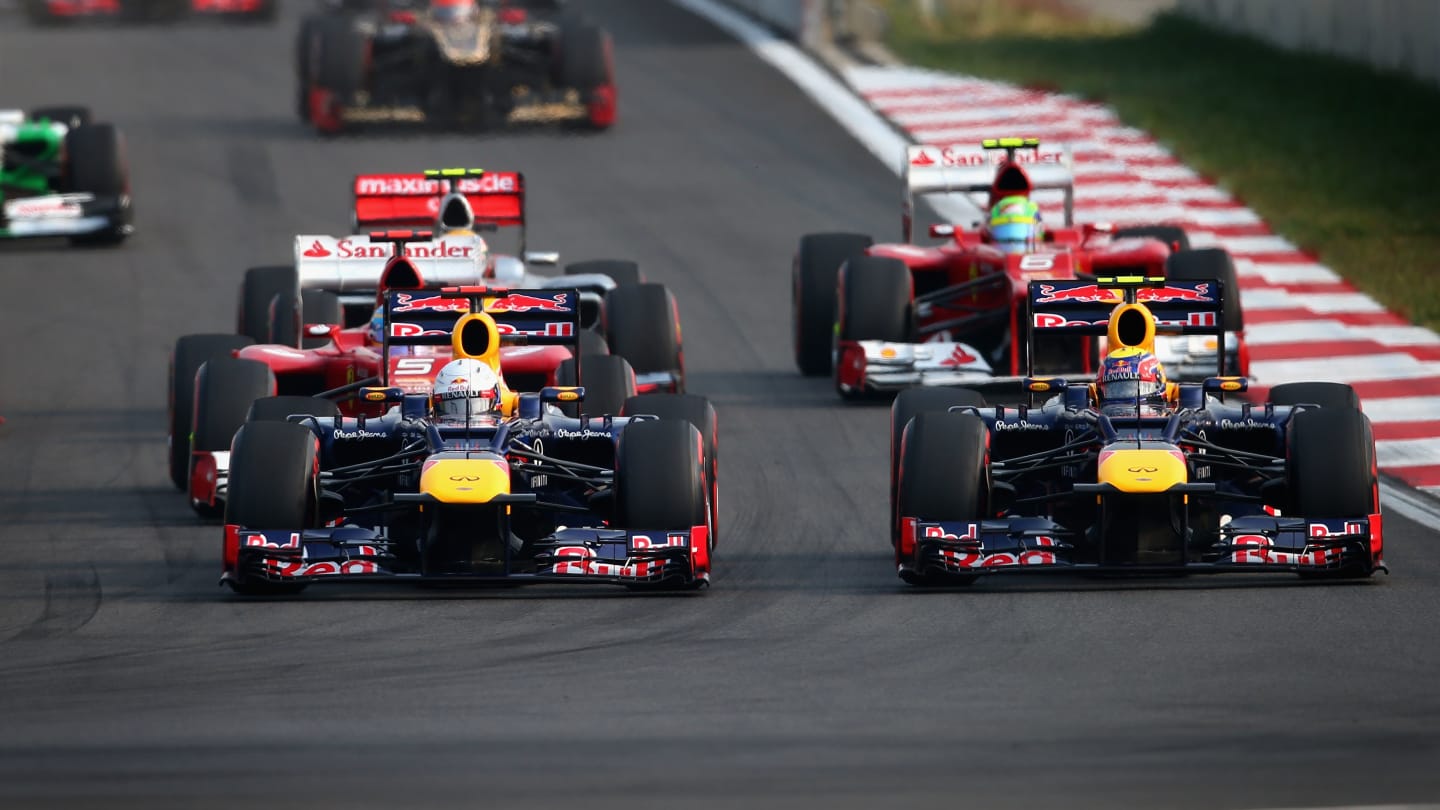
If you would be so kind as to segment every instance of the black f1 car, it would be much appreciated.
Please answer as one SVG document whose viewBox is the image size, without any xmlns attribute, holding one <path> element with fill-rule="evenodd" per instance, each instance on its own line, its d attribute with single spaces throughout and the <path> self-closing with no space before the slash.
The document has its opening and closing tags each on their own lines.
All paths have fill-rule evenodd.
<svg viewBox="0 0 1440 810">
<path fill-rule="evenodd" d="M 1224 399 L 1247 388 L 1244 378 L 1223 376 L 1223 352 L 1220 374 L 1201 383 L 1167 383 L 1162 404 L 1098 402 L 1096 387 L 1053 378 L 1029 378 L 1032 405 L 988 407 L 978 392 L 953 389 L 912 389 L 900 393 L 892 408 L 892 521 L 898 573 L 914 584 L 969 583 L 984 574 L 1079 570 L 1132 572 L 1293 572 L 1313 578 L 1365 577 L 1385 568 L 1375 452 L 1371 426 L 1353 389 L 1337 383 L 1309 382 L 1277 385 L 1263 405 Z M 1031 283 L 1028 316 L 1036 331 L 1063 330 L 1080 335 L 1108 335 L 1109 349 L 1150 351 L 1157 331 L 1215 335 L 1224 340 L 1220 284 L 1133 277 Z M 1175 293 L 1136 303 L 1163 288 Z M 1101 292 L 1077 292 L 1098 283 Z"/>
<path fill-rule="evenodd" d="M 583 413 L 584 379 L 579 387 L 548 387 L 536 393 L 504 392 L 500 414 L 459 420 L 436 418 L 429 395 L 392 388 L 364 388 L 363 399 L 392 406 L 380 417 L 314 416 L 336 411 L 329 401 L 314 409 L 295 407 L 286 421 L 247 421 L 235 435 L 231 449 L 222 581 L 241 594 L 291 593 L 313 582 L 410 579 L 477 581 L 616 583 L 639 589 L 692 589 L 708 585 L 716 503 L 716 419 L 713 407 L 702 397 L 680 394 L 642 394 L 627 401 L 620 416 Z M 510 325 L 504 337 L 485 307 L 505 294 L 478 288 L 448 288 L 429 311 L 406 314 L 408 328 L 392 330 L 387 349 L 450 344 L 454 357 L 478 360 L 497 370 L 501 341 L 540 344 L 576 340 L 579 316 L 534 312 L 530 327 Z M 388 294 L 386 310 L 416 307 L 399 293 Z M 564 416 L 559 403 L 581 402 L 581 416 Z M 470 301 L 470 313 L 456 312 L 455 301 Z"/>
<path fill-rule="evenodd" d="M 481 2 L 463 16 L 454 16 L 453 3 L 381 2 L 344 3 L 327 13 L 312 15 L 303 20 L 297 41 L 298 110 L 301 117 L 322 133 L 333 134 L 358 124 L 377 122 L 427 123 L 444 127 L 489 128 L 507 123 L 568 121 L 600 130 L 615 124 L 617 96 L 609 35 L 602 28 L 566 8 L 560 0 L 512 0 Z"/>
</svg>

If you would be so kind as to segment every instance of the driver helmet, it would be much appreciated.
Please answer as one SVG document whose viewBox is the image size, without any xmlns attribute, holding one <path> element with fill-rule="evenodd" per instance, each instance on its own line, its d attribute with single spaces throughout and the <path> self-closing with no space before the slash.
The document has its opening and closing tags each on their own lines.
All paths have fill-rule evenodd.
<svg viewBox="0 0 1440 810">
<path fill-rule="evenodd" d="M 438 23 L 447 24 L 469 22 L 479 15 L 475 0 L 432 0 L 429 13 L 432 19 Z"/>
<path fill-rule="evenodd" d="M 1161 363 L 1153 354 L 1137 347 L 1126 347 L 1114 351 L 1107 355 L 1102 364 L 1097 381 L 1097 391 L 1102 407 L 1116 405 L 1127 405 L 1133 407 L 1137 404 L 1163 406 L 1166 401 L 1167 383 Z"/>
<path fill-rule="evenodd" d="M 463 420 L 486 416 L 494 416 L 501 409 L 501 391 L 499 375 L 487 364 L 479 360 L 466 358 L 453 360 L 445 365 L 436 376 L 433 391 L 433 406 L 435 414 L 440 417 Z"/>
<path fill-rule="evenodd" d="M 988 227 L 988 234 L 991 242 L 1004 253 L 1022 253 L 1031 251 L 1043 239 L 1044 231 L 1038 206 L 1029 198 L 1022 196 L 1009 196 L 999 200 L 991 210 Z"/>
<path fill-rule="evenodd" d="M 437 222 L 437 229 L 442 233 L 462 232 L 473 233 L 475 225 L 475 218 L 472 207 L 465 195 L 455 192 L 446 194 L 441 200 Z"/>
<path fill-rule="evenodd" d="M 366 331 L 366 341 L 369 346 L 381 346 L 384 342 L 385 316 L 385 306 L 382 304 L 376 307 L 373 313 Z"/>
</svg>

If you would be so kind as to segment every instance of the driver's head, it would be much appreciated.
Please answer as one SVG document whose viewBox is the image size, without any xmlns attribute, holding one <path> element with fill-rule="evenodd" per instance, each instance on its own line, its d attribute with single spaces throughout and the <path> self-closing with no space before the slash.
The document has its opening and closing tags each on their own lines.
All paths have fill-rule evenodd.
<svg viewBox="0 0 1440 810">
<path fill-rule="evenodd" d="M 1135 346 L 1114 350 L 1104 360 L 1097 379 L 1097 391 L 1102 407 L 1116 405 L 1165 405 L 1167 384 L 1161 363 L 1153 354 Z"/>
<path fill-rule="evenodd" d="M 1000 199 L 992 208 L 987 227 L 987 233 L 991 242 L 1005 253 L 1022 253 L 1031 251 L 1042 240 L 1044 231 L 1038 206 L 1026 196 L 1011 196 Z"/>
<path fill-rule="evenodd" d="M 479 14 L 475 0 L 433 0 L 430 4 L 430 17 L 438 23 L 446 23 L 469 22 Z"/>
<path fill-rule="evenodd" d="M 453 360 L 444 366 L 436 376 L 433 391 L 433 405 L 435 414 L 439 417 L 461 420 L 497 414 L 501 408 L 501 391 L 499 377 L 489 365 L 481 361 L 469 358 Z"/>
<path fill-rule="evenodd" d="M 473 232 L 475 224 L 475 218 L 472 207 L 465 195 L 456 192 L 452 192 L 445 195 L 441 201 L 437 223 L 438 229 L 442 234 L 456 231 Z"/>
<path fill-rule="evenodd" d="M 376 307 L 373 313 L 366 331 L 366 342 L 370 347 L 383 345 L 384 339 L 385 317 L 385 306 L 382 304 Z"/>
</svg>

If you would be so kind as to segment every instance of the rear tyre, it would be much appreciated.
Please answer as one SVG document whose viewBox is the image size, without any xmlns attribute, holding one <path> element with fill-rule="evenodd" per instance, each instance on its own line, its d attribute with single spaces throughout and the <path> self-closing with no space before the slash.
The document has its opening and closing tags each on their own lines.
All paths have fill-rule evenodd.
<svg viewBox="0 0 1440 810">
<path fill-rule="evenodd" d="M 315 54 L 313 88 L 326 92 L 341 106 L 348 105 L 365 86 L 368 56 L 371 44 L 369 37 L 354 27 L 349 19 L 341 19 L 317 28 L 318 53 Z M 310 121 L 325 134 L 336 134 L 344 128 L 341 120 L 320 121 L 316 118 L 313 110 L 308 110 Z M 309 108 L 309 88 L 305 88 L 306 104 Z"/>
<path fill-rule="evenodd" d="M 610 354 L 609 346 L 604 336 L 593 329 L 582 329 L 579 336 L 578 355 L 606 355 Z"/>
<path fill-rule="evenodd" d="M 603 130 L 613 125 L 615 117 L 615 83 L 612 66 L 610 36 L 605 30 L 591 23 L 575 21 L 563 26 L 557 58 L 556 74 L 561 87 L 574 89 L 590 110 L 583 124 L 592 130 Z"/>
<path fill-rule="evenodd" d="M 254 399 L 245 417 L 245 423 L 261 421 L 287 421 L 289 416 L 303 414 L 325 418 L 339 417 L 341 413 L 338 404 L 330 400 L 313 397 L 290 395 L 282 396 L 267 396 Z"/>
<path fill-rule="evenodd" d="M 668 373 L 673 375 L 679 392 L 684 391 L 684 371 L 679 314 L 674 297 L 665 286 L 658 284 L 639 284 L 614 289 L 605 298 L 605 319 L 607 339 L 612 353 L 626 358 L 636 373 Z"/>
<path fill-rule="evenodd" d="M 718 541 L 718 416 L 712 403 L 705 397 L 693 394 L 659 394 L 644 394 L 627 398 L 621 410 L 622 417 L 646 414 L 657 416 L 662 419 L 676 419 L 686 421 L 700 431 L 703 441 L 703 450 L 706 485 L 710 507 L 710 546 L 714 548 Z"/>
<path fill-rule="evenodd" d="M 561 385 L 582 385 L 585 390 L 584 401 L 578 404 L 567 404 L 561 407 L 569 416 L 577 416 L 582 412 L 588 416 L 615 415 L 620 414 L 627 399 L 636 395 L 634 371 L 626 359 L 617 355 L 582 355 L 578 360 L 580 371 L 577 382 L 576 368 L 577 360 L 563 360 L 557 369 L 557 382 Z"/>
<path fill-rule="evenodd" d="M 254 399 L 270 396 L 274 392 L 275 380 L 269 367 L 257 361 L 222 356 L 213 358 L 202 365 L 196 376 L 194 424 L 190 442 L 191 455 L 203 451 L 229 451 L 234 434 L 244 422 Z M 192 497 L 192 507 L 203 517 L 217 517 L 215 508 L 208 504 L 198 503 Z"/>
<path fill-rule="evenodd" d="M 912 280 L 908 267 L 899 260 L 881 257 L 859 256 L 848 260 L 839 270 L 839 306 L 837 310 L 836 339 L 843 341 L 878 340 L 892 342 L 912 342 L 914 333 Z M 835 375 L 838 394 L 846 398 L 865 397 L 866 391 L 849 391 L 839 386 L 839 375 Z"/>
<path fill-rule="evenodd" d="M 292 348 L 299 348 L 301 343 L 302 304 L 300 295 L 294 290 L 279 292 L 269 303 L 267 315 L 267 337 L 265 343 Z"/>
<path fill-rule="evenodd" d="M 1179 281 L 1220 281 L 1222 288 L 1222 307 L 1224 330 L 1237 333 L 1243 330 L 1243 316 L 1237 272 L 1232 257 L 1222 248 L 1204 248 L 1192 250 L 1185 250 L 1172 254 L 1167 260 L 1165 270 L 1167 279 Z"/>
<path fill-rule="evenodd" d="M 284 422 L 259 421 L 242 425 L 234 435 L 228 494 L 225 510 L 225 523 L 252 529 L 289 529 L 298 531 L 314 527 L 318 510 L 315 472 L 319 445 L 313 432 L 303 425 Z M 247 579 L 241 571 L 229 583 L 234 592 L 245 595 L 278 595 L 296 593 L 304 589 L 305 584 L 289 584 Z"/>
<path fill-rule="evenodd" d="M 202 365 L 212 359 L 229 355 L 233 351 L 254 343 L 248 337 L 225 334 L 198 334 L 183 336 L 178 340 L 171 355 L 169 377 L 169 474 L 174 486 L 181 491 L 187 490 L 189 471 L 189 445 L 192 428 L 196 375 Z"/>
<path fill-rule="evenodd" d="M 899 458 L 904 431 L 911 421 L 921 413 L 934 412 L 946 412 L 950 407 L 961 406 L 985 407 L 986 401 L 980 393 L 966 389 L 938 388 L 914 388 L 900 391 L 891 406 L 890 485 L 890 497 L 892 545 L 898 545 L 899 531 L 897 504 L 897 487 L 899 468 Z"/>
<path fill-rule="evenodd" d="M 299 285 L 297 272 L 293 266 L 252 267 L 246 271 L 241 287 L 237 315 L 237 332 L 250 338 L 257 343 L 268 342 L 270 335 L 270 305 L 277 295 L 284 293 L 298 293 Z"/>
<path fill-rule="evenodd" d="M 1126 227 L 1116 229 L 1113 235 L 1116 238 L 1153 238 L 1163 242 L 1170 246 L 1172 252 L 1185 251 L 1190 249 L 1190 241 L 1186 232 L 1183 227 L 1168 225 L 1145 225 L 1143 226 Z"/>
<path fill-rule="evenodd" d="M 931 521 L 972 521 L 981 519 L 988 507 L 989 493 L 985 424 L 979 417 L 968 413 L 922 412 L 904 430 L 899 465 L 900 473 L 897 491 L 899 515 Z M 917 573 L 906 580 L 914 584 L 970 584 L 975 576 L 955 576 L 933 577 Z"/>
<path fill-rule="evenodd" d="M 874 243 L 870 236 L 850 233 L 809 234 L 802 238 L 792 266 L 792 337 L 796 363 L 803 375 L 819 376 L 831 373 L 835 319 L 837 303 L 837 276 L 840 266 L 852 257 L 860 256 Z"/>
<path fill-rule="evenodd" d="M 109 230 L 72 238 L 72 243 L 90 245 L 114 245 L 124 241 L 129 234 L 132 214 L 129 201 L 129 177 L 124 138 L 113 124 L 97 124 L 70 130 L 64 137 L 67 165 L 63 186 L 67 191 L 91 193 L 102 199 L 113 199 L 120 208 L 119 213 L 112 216 L 113 224 Z"/>
<path fill-rule="evenodd" d="M 1356 391 L 1349 385 L 1335 382 L 1295 382 L 1277 385 L 1270 389 L 1268 399 L 1272 404 L 1290 406 L 1304 404 L 1314 405 L 1323 408 L 1334 408 L 1360 410 L 1361 406 L 1360 399 Z"/>
<path fill-rule="evenodd" d="M 600 260 L 590 260 L 566 264 L 562 273 L 567 276 L 590 274 L 602 274 L 608 276 L 620 287 L 644 283 L 644 278 L 636 261 L 604 259 Z"/>
<path fill-rule="evenodd" d="M 1323 408 L 1300 411 L 1291 418 L 1287 434 L 1287 480 L 1290 505 L 1287 514 L 1299 517 L 1365 518 L 1379 511 L 1378 490 L 1373 433 L 1368 417 L 1355 408 Z M 1306 572 L 1306 576 L 1314 578 L 1367 578 L 1373 571 L 1352 567 L 1330 571 Z"/>
</svg>

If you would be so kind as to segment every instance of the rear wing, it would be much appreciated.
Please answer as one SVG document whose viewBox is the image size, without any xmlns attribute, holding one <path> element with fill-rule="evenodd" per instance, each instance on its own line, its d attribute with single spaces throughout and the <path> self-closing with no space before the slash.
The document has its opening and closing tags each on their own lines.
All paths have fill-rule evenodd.
<svg viewBox="0 0 1440 810">
<path fill-rule="evenodd" d="M 357 231 L 373 227 L 394 228 L 432 228 L 436 225 L 441 197 L 452 190 L 464 195 L 472 208 L 477 226 L 520 227 L 523 244 L 525 220 L 525 186 L 523 174 L 516 172 L 489 172 L 467 169 L 444 169 L 411 174 L 389 174 L 359 175 L 354 180 L 354 221 Z"/>
<path fill-rule="evenodd" d="M 339 294 L 354 293 L 373 295 L 378 291 L 382 275 L 396 248 L 394 240 L 377 240 L 368 235 L 337 237 L 325 235 L 297 235 L 294 242 L 294 259 L 301 289 L 325 290 Z M 482 285 L 488 261 L 488 245 L 477 235 L 443 237 L 422 241 L 411 241 L 404 244 L 405 253 L 426 286 Z"/>
<path fill-rule="evenodd" d="M 391 347 L 412 346 L 450 346 L 455 325 L 461 317 L 475 311 L 483 311 L 493 317 L 502 343 L 530 345 L 561 345 L 578 347 L 580 331 L 580 291 L 575 289 L 521 289 L 499 290 L 483 287 L 460 286 L 418 290 L 392 290 L 387 293 L 385 303 L 385 352 L 388 357 Z"/>
<path fill-rule="evenodd" d="M 906 240 L 910 241 L 915 197 L 928 194 L 962 194 L 972 197 L 979 194 L 988 194 L 996 185 L 998 174 L 1007 163 L 1020 166 L 1028 176 L 1030 190 L 1055 189 L 1064 191 L 1065 225 L 1072 225 L 1074 190 L 1073 155 L 1068 145 L 1041 148 L 1038 139 L 1003 138 L 984 141 L 977 147 L 961 146 L 910 145 L 907 150 L 904 172 L 903 226 Z M 978 204 L 982 211 L 988 209 L 988 201 Z"/>
<path fill-rule="evenodd" d="M 1114 343 L 1115 333 L 1111 328 L 1112 316 L 1130 308 L 1128 304 L 1142 304 L 1153 316 L 1149 337 L 1157 334 L 1218 336 L 1217 346 L 1223 346 L 1224 336 L 1223 301 L 1226 293 L 1220 280 L 1168 280 L 1162 277 L 1119 276 L 1096 278 L 1092 280 L 1039 280 L 1029 282 L 1028 293 L 1030 357 L 1034 357 L 1034 342 L 1037 337 L 1069 334 L 1077 336 L 1109 335 Z M 1219 374 L 1224 375 L 1225 353 L 1217 350 Z M 1122 344 L 1138 344 L 1136 340 L 1121 340 Z"/>
</svg>

